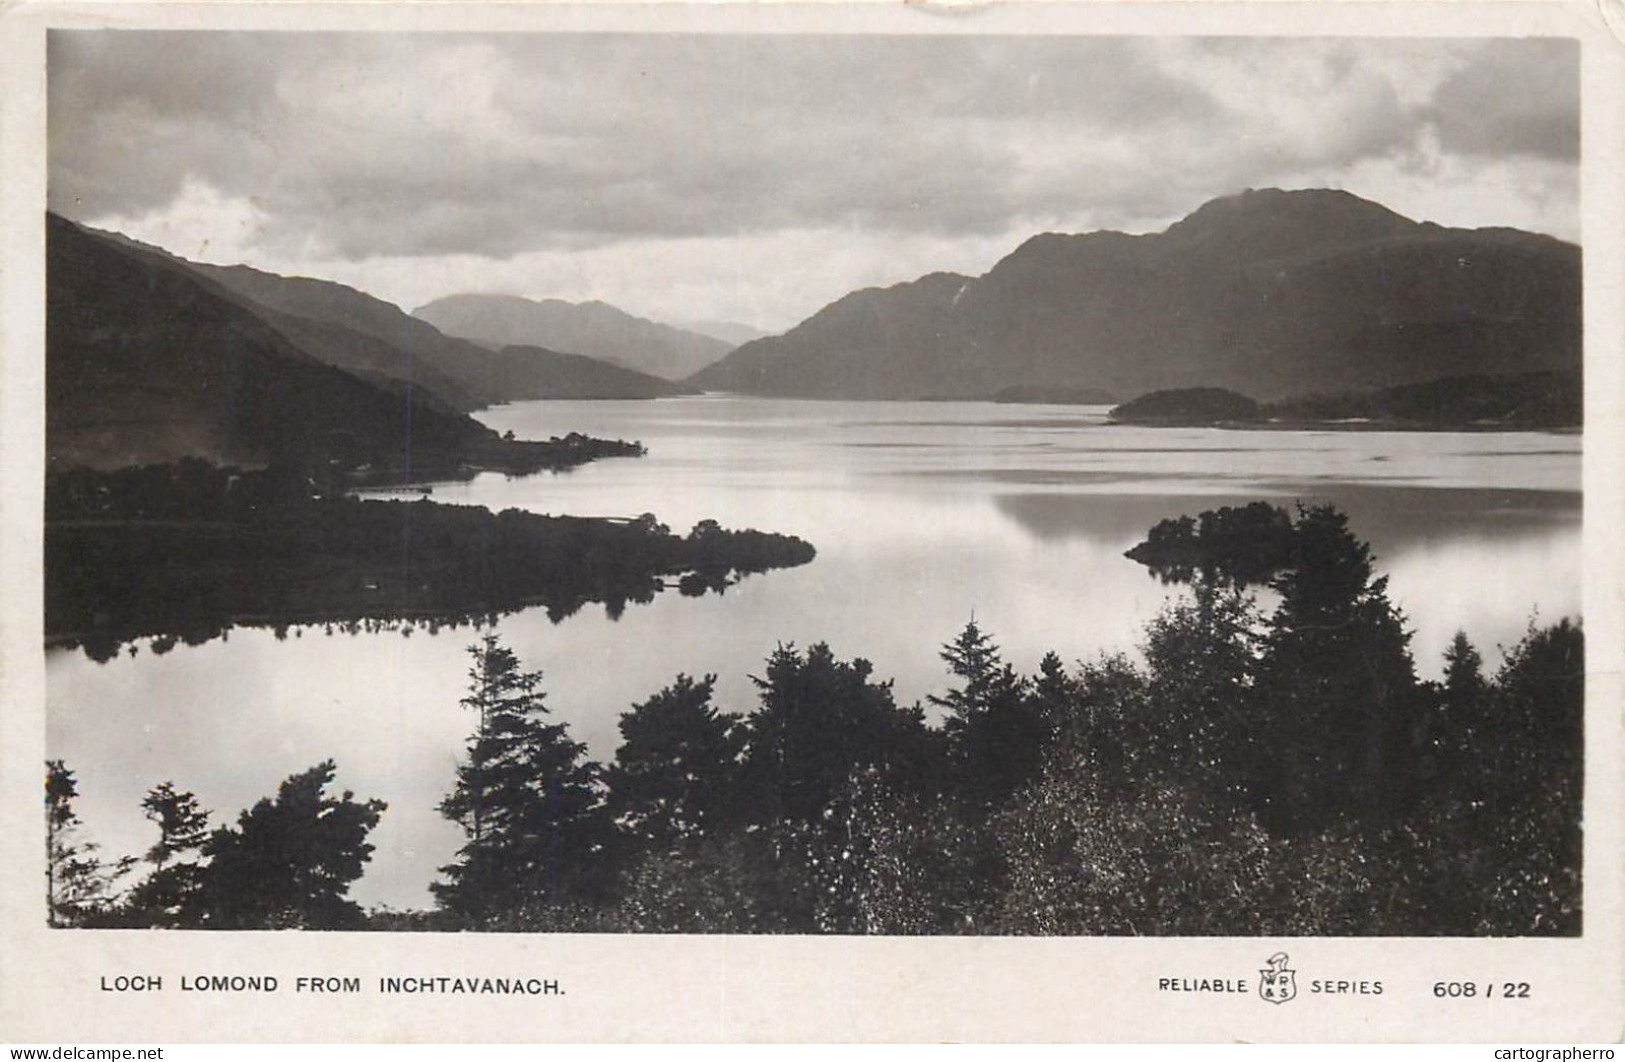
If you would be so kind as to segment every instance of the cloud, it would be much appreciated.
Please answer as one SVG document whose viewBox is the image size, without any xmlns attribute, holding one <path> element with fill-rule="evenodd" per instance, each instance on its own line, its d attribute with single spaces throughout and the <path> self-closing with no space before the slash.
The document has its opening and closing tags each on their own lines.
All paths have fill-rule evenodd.
<svg viewBox="0 0 1625 1062">
<path fill-rule="evenodd" d="M 1492 40 L 1441 85 L 1426 115 L 1436 127 L 1440 148 L 1447 152 L 1490 157 L 1522 155 L 1557 161 L 1577 160 L 1579 152 L 1579 114 L 1577 105 L 1579 69 L 1578 42 L 1558 39 Z"/>
<path fill-rule="evenodd" d="M 51 205 L 78 219 L 240 252 L 249 261 L 286 263 L 317 275 L 375 276 L 407 296 L 405 261 L 495 282 L 528 262 L 559 283 L 571 255 L 598 262 L 590 289 L 613 302 L 659 301 L 645 290 L 605 291 L 614 261 L 646 284 L 661 281 L 630 264 L 641 254 L 750 287 L 768 279 L 729 272 L 727 247 L 771 271 L 774 240 L 787 251 L 778 268 L 819 288 L 816 264 L 790 260 L 790 252 L 836 254 L 849 286 L 905 278 L 918 248 L 938 248 L 944 268 L 967 268 L 997 241 L 1041 229 L 1160 228 L 1210 197 L 1256 186 L 1313 181 L 1371 196 L 1470 204 L 1490 168 L 1502 183 L 1464 216 L 1477 223 L 1567 225 L 1577 141 L 1577 52 L 1559 42 L 1202 38 L 548 34 L 175 33 L 53 30 L 49 44 Z M 667 288 L 711 293 L 695 313 L 740 317 L 739 306 L 781 304 L 780 294 L 726 298 L 709 279 L 669 276 Z M 200 231 L 212 221 L 232 226 L 229 237 Z"/>
</svg>

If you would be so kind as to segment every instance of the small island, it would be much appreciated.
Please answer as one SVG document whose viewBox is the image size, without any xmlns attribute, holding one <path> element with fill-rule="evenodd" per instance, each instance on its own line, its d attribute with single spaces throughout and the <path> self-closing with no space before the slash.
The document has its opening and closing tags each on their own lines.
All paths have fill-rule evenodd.
<svg viewBox="0 0 1625 1062">
<path fill-rule="evenodd" d="M 1579 428 L 1583 421 L 1583 390 L 1579 372 L 1535 372 L 1517 374 L 1456 376 L 1386 388 L 1314 394 L 1264 404 L 1234 391 L 1215 388 L 1192 388 L 1156 391 L 1114 408 L 1109 415 L 1111 423 L 1171 427 L 1234 427 L 1311 430 L 1494 431 L 1559 431 Z"/>
<path fill-rule="evenodd" d="M 1114 423 L 1156 426 L 1219 426 L 1235 422 L 1255 423 L 1261 416 L 1261 407 L 1255 400 L 1233 391 L 1219 388 L 1191 388 L 1155 391 L 1112 409 L 1108 418 Z"/>
</svg>

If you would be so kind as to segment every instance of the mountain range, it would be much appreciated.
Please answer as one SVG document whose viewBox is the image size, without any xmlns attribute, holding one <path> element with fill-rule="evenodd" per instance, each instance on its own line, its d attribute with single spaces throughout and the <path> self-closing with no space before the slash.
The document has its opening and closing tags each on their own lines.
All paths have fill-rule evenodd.
<svg viewBox="0 0 1625 1062">
<path fill-rule="evenodd" d="M 608 306 L 467 295 L 438 300 L 418 313 L 482 335 L 471 341 L 344 284 L 235 267 L 204 265 L 51 215 L 47 231 L 47 442 L 53 467 L 109 467 L 193 456 L 256 465 L 283 458 L 400 469 L 415 464 L 513 466 L 513 452 L 467 413 L 498 402 L 538 398 L 648 398 L 702 389 L 817 398 L 991 398 L 1008 401 L 1117 401 L 1157 391 L 1224 387 L 1267 403 L 1460 379 L 1440 393 L 1457 407 L 1556 422 L 1576 410 L 1580 367 L 1580 249 L 1555 239 L 1510 229 L 1456 229 L 1416 222 L 1345 192 L 1268 190 L 1214 200 L 1159 234 L 1035 235 L 979 278 L 939 272 L 894 287 L 853 292 L 786 332 L 738 346 L 634 317 Z M 1337 406 L 1410 409 L 1439 396 L 1426 389 Z M 551 321 L 559 346 L 537 340 L 528 325 Z M 635 362 L 672 377 L 692 372 L 682 383 L 626 366 Z"/>
<path fill-rule="evenodd" d="M 427 392 L 391 391 L 326 364 L 245 307 L 225 289 L 170 257 L 101 236 L 55 216 L 48 218 L 46 360 L 47 453 L 52 467 L 118 467 L 195 456 L 221 463 L 263 464 L 278 460 L 345 459 L 353 463 L 398 464 L 409 446 L 428 452 L 454 452 L 488 441 L 489 431 Z"/>
<path fill-rule="evenodd" d="M 725 356 L 737 344 L 639 317 L 599 301 L 575 303 L 557 299 L 533 300 L 517 296 L 473 293 L 444 296 L 414 310 L 413 315 L 445 333 L 497 349 L 509 346 L 537 346 L 584 355 L 671 380 L 681 380 Z"/>
<path fill-rule="evenodd" d="M 1553 238 L 1505 228 L 1466 230 L 1419 223 L 1347 192 L 1258 190 L 1211 201 L 1159 234 L 1043 234 L 1030 238 L 981 277 L 939 272 L 890 287 L 859 290 L 824 308 L 784 334 L 748 342 L 688 380 L 706 390 L 821 398 L 989 398 L 1009 389 L 1093 391 L 1125 399 L 1160 389 L 1226 387 L 1264 398 L 1398 385 L 1446 377 L 1546 371 L 1578 372 L 1580 365 L 1580 249 Z"/>
<path fill-rule="evenodd" d="M 685 393 L 692 389 L 608 363 L 535 345 L 497 350 L 444 333 L 390 303 L 333 281 L 272 274 L 241 265 L 227 267 L 185 263 L 252 302 L 255 309 L 326 362 L 369 378 L 408 380 L 466 411 L 504 402 L 551 398 L 646 398 Z"/>
<path fill-rule="evenodd" d="M 733 321 L 705 319 L 674 318 L 664 322 L 675 327 L 723 341 L 731 348 L 756 339 L 762 338 L 773 333 L 752 325 Z"/>
<path fill-rule="evenodd" d="M 512 468 L 571 463 L 583 455 L 543 453 L 540 445 L 508 444 L 466 414 L 469 409 L 526 397 L 639 397 L 680 392 L 678 385 L 572 355 L 537 349 L 492 351 L 444 335 L 387 303 L 333 282 L 278 276 L 243 267 L 202 266 L 114 234 L 101 233 L 50 214 L 47 220 L 47 450 L 52 468 L 109 468 L 198 456 L 219 463 L 258 465 L 280 460 L 397 469 L 477 465 Z"/>
</svg>

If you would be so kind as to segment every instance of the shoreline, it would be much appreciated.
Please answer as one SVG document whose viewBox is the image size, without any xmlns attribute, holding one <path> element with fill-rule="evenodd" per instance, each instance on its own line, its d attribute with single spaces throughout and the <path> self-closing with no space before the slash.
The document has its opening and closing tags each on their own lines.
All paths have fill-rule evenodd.
<svg viewBox="0 0 1625 1062">
<path fill-rule="evenodd" d="M 1111 427 L 1177 428 L 1207 428 L 1227 430 L 1326 432 L 1379 432 L 1398 433 L 1539 434 L 1583 436 L 1583 425 L 1539 426 L 1483 422 L 1448 424 L 1412 421 L 1362 420 L 1265 420 L 1259 421 L 1190 419 L 1122 420 L 1109 418 L 1104 422 Z"/>
<path fill-rule="evenodd" d="M 1189 418 L 1120 420 L 1111 418 L 1108 411 L 1116 407 L 1108 404 L 999 399 L 992 397 L 945 397 L 941 396 L 871 397 L 762 394 L 736 391 L 707 391 L 699 394 L 663 396 L 672 399 L 696 398 L 757 400 L 820 403 L 905 404 L 922 403 L 1064 408 L 1075 411 L 1100 410 L 1101 426 L 1167 428 L 1218 428 L 1228 430 L 1302 431 L 1307 432 L 1485 433 L 1583 435 L 1584 424 L 1566 424 L 1546 426 L 1486 421 L 1451 423 L 1414 420 L 1302 419 L 1279 418 L 1253 421 L 1246 420 Z M 584 401 L 571 399 L 542 401 Z"/>
<path fill-rule="evenodd" d="M 236 626 L 459 624 L 541 605 L 563 617 L 594 601 L 618 611 L 674 587 L 688 597 L 724 589 L 747 575 L 809 563 L 817 552 L 801 538 L 751 529 L 731 530 L 705 519 L 684 536 L 649 515 L 634 517 L 559 516 L 435 501 L 367 498 L 351 484 L 312 496 L 309 483 L 277 473 L 222 470 L 199 465 L 151 467 L 119 473 L 66 473 L 50 482 L 45 527 L 46 581 L 45 646 L 83 646 L 96 658 L 145 637 L 205 642 Z"/>
</svg>

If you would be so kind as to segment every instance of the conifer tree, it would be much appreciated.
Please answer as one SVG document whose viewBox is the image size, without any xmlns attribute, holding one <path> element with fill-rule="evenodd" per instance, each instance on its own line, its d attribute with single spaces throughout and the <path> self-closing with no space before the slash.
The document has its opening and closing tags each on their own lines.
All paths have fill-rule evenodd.
<svg viewBox="0 0 1625 1062">
<path fill-rule="evenodd" d="M 890 682 L 874 682 L 869 660 L 838 661 L 827 644 L 818 642 L 802 654 L 792 646 L 781 646 L 768 658 L 765 677 L 753 679 L 760 692 L 758 709 L 749 718 L 749 745 L 745 771 L 752 820 L 763 824 L 779 818 L 818 823 L 855 772 L 874 768 L 891 783 L 903 790 L 929 784 L 935 765 L 932 761 L 935 750 L 919 708 L 905 709 L 895 705 Z"/>
<path fill-rule="evenodd" d="M 1261 818 L 1273 829 L 1295 832 L 1317 829 L 1353 818 L 1371 821 L 1394 812 L 1412 796 L 1417 772 L 1413 769 L 1424 715 L 1402 617 L 1386 596 L 1387 577 L 1373 577 L 1372 550 L 1349 532 L 1345 515 L 1328 505 L 1300 510 L 1294 529 L 1289 563 L 1270 584 L 1281 600 L 1267 624 L 1258 675 L 1259 754 L 1265 758 L 1256 771 L 1262 782 L 1254 794 Z"/>
<path fill-rule="evenodd" d="M 72 805 L 78 794 L 76 779 L 62 760 L 47 761 L 45 785 L 47 908 L 48 924 L 59 927 L 80 926 L 104 913 L 111 904 L 111 886 L 133 863 L 127 859 L 105 865 L 99 857 L 97 844 L 80 838 L 81 823 Z"/>
<path fill-rule="evenodd" d="M 208 822 L 209 812 L 203 809 L 192 792 L 176 790 L 172 782 L 167 781 L 150 790 L 142 803 L 144 815 L 159 827 L 159 840 L 145 855 L 153 870 L 131 891 L 125 906 L 125 917 L 136 924 L 150 926 L 175 926 L 184 924 L 194 917 L 204 867 L 198 859 L 209 838 Z"/>
<path fill-rule="evenodd" d="M 1068 723 L 1077 706 L 1079 691 L 1078 682 L 1067 672 L 1059 655 L 1053 651 L 1047 651 L 1040 661 L 1038 674 L 1031 683 L 1030 698 L 1034 709 L 1052 740 Z"/>
<path fill-rule="evenodd" d="M 462 826 L 467 839 L 456 862 L 441 869 L 447 880 L 430 886 L 441 905 L 476 926 L 557 906 L 602 888 L 608 827 L 597 786 L 599 767 L 585 758 L 586 746 L 569 738 L 567 725 L 548 722 L 540 672 L 521 671 L 516 655 L 490 633 L 471 647 L 470 692 L 461 703 L 478 716 L 465 761 L 458 767 L 456 788 L 440 803 L 441 814 Z"/>
<path fill-rule="evenodd" d="M 1012 667 L 1003 661 L 996 643 L 983 632 L 972 617 L 955 640 L 943 646 L 940 654 L 950 671 L 963 684 L 944 695 L 931 695 L 928 700 L 949 712 L 944 727 L 951 734 L 964 728 L 973 717 L 1003 706 L 1021 694 L 1023 683 Z"/>
<path fill-rule="evenodd" d="M 1445 653 L 1446 666 L 1445 688 L 1451 699 L 1465 701 L 1478 697 L 1485 692 L 1487 685 L 1482 672 L 1482 657 L 1463 632 L 1458 629 Z"/>
<path fill-rule="evenodd" d="M 374 848 L 366 840 L 387 806 L 380 800 L 357 801 L 348 789 L 335 799 L 325 791 L 335 777 L 335 763 L 329 760 L 288 778 L 279 787 L 275 799 L 264 798 L 240 815 L 236 825 L 215 830 L 202 849 L 209 862 L 202 873 L 197 898 L 198 924 L 204 928 L 233 929 L 300 928 L 311 929 L 342 929 L 360 926 L 365 918 L 359 906 L 347 898 L 349 886 L 361 876 Z"/>
<path fill-rule="evenodd" d="M 1429 684 L 1433 709 L 1427 741 L 1432 767 L 1442 794 L 1451 798 L 1473 802 L 1481 799 L 1481 790 L 1493 772 L 1493 767 L 1485 761 L 1485 750 L 1480 747 L 1488 737 L 1487 729 L 1492 725 L 1490 714 L 1493 701 L 1489 684 L 1482 671 L 1482 657 L 1463 632 L 1458 630 L 1444 654 L 1445 672 L 1442 684 Z"/>
<path fill-rule="evenodd" d="M 1029 699 L 1026 681 L 1004 660 L 994 640 L 980 629 L 973 617 L 955 640 L 942 647 L 941 656 L 961 685 L 929 700 L 948 711 L 943 727 L 951 753 L 963 775 L 960 789 L 976 803 L 996 803 L 1035 777 L 1050 733 L 1040 706 Z"/>
<path fill-rule="evenodd" d="M 623 740 L 614 763 L 605 770 L 609 811 L 622 834 L 640 851 L 663 853 L 716 832 L 737 803 L 737 779 L 747 734 L 739 716 L 717 711 L 711 702 L 716 677 L 710 674 L 697 682 L 686 675 L 678 675 L 674 683 L 622 715 L 619 726 Z"/>
</svg>

